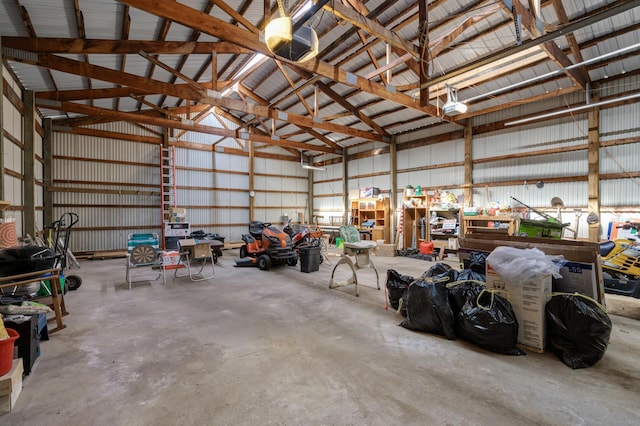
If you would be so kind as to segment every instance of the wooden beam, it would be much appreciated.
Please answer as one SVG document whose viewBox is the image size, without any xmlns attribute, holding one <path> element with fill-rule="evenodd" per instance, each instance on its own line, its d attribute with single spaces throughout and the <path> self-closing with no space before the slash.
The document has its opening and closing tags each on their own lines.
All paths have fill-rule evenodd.
<svg viewBox="0 0 640 426">
<path fill-rule="evenodd" d="M 418 26 L 419 52 L 420 51 L 418 73 L 420 86 L 419 97 L 421 105 L 427 105 L 429 102 L 429 87 L 425 85 L 429 76 L 429 68 L 432 58 L 436 56 L 435 54 L 431 55 L 429 49 L 428 9 L 428 0 L 418 0 L 418 7 L 419 5 L 418 15 L 419 19 Z"/>
<path fill-rule="evenodd" d="M 525 8 L 523 4 L 516 0 L 512 2 L 515 9 L 515 13 L 521 16 L 523 27 L 535 38 L 539 37 L 543 35 L 536 25 L 536 19 L 529 10 Z M 565 68 L 574 64 L 554 42 L 549 41 L 542 44 L 541 47 L 560 68 Z M 574 68 L 568 70 L 564 71 L 576 84 L 585 89 L 590 81 L 589 77 L 584 67 Z"/>
<path fill-rule="evenodd" d="M 472 150 L 473 146 L 473 132 L 472 119 L 470 118 L 466 120 L 466 124 L 464 132 L 464 182 L 465 186 L 464 193 L 464 206 L 473 206 L 473 193 L 472 189 L 473 179 L 473 154 Z M 464 235 L 464 230 L 460 233 Z"/>
<path fill-rule="evenodd" d="M 255 115 L 283 121 L 299 126 L 311 128 L 317 128 L 347 135 L 358 138 L 381 142 L 388 142 L 388 138 L 380 135 L 363 130 L 355 129 L 351 127 L 332 123 L 327 123 L 310 117 L 291 114 L 286 112 L 273 109 L 265 106 L 250 104 L 244 102 L 229 98 L 216 99 L 212 98 L 204 98 L 202 102 L 213 104 L 220 107 Z"/>
<path fill-rule="evenodd" d="M 425 84 L 432 85 L 447 81 L 461 74 L 471 71 L 500 59 L 504 59 L 521 51 L 529 49 L 570 33 L 594 24 L 611 17 L 629 10 L 636 6 L 635 1 L 625 1 L 603 7 L 583 18 L 561 27 L 555 31 L 547 33 L 534 39 L 525 41 L 521 45 L 490 53 L 477 60 L 462 65 L 456 68 L 431 79 Z"/>
<path fill-rule="evenodd" d="M 352 9 L 346 7 L 339 3 L 331 2 L 323 7 L 330 12 L 339 18 L 351 24 L 404 51 L 410 53 L 416 58 L 420 57 L 418 49 L 410 42 L 400 37 L 394 32 L 386 28 L 377 22 L 359 13 Z"/>
<path fill-rule="evenodd" d="M 23 215 L 23 233 L 35 236 L 36 228 L 36 198 L 36 182 L 35 167 L 36 163 L 35 152 L 35 122 L 36 118 L 35 99 L 34 92 L 26 89 L 23 93 L 23 104 L 24 108 L 23 119 L 23 134 L 22 167 L 24 178 L 22 183 L 24 196 L 23 203 L 24 208 Z"/>
<path fill-rule="evenodd" d="M 115 132 L 89 128 L 75 127 L 64 126 L 56 125 L 54 121 L 52 124 L 52 131 L 60 133 L 64 133 L 82 135 L 100 138 L 116 140 L 121 140 L 140 143 L 146 143 L 156 145 L 161 145 L 163 140 L 159 137 L 144 136 Z"/>
<path fill-rule="evenodd" d="M 208 126 L 180 121 L 171 120 L 163 118 L 146 116 L 141 114 L 129 113 L 94 107 L 68 102 L 55 102 L 39 100 L 36 103 L 41 107 L 64 111 L 90 115 L 107 116 L 114 118 L 118 120 L 155 125 L 162 127 L 183 129 L 201 133 L 224 136 L 231 138 L 237 137 L 243 139 L 275 145 L 300 149 L 331 153 L 335 153 L 335 149 L 291 141 L 282 140 L 278 140 L 252 133 L 242 133 L 238 134 L 234 131 Z"/>
<path fill-rule="evenodd" d="M 379 134 L 386 137 L 391 136 L 384 129 L 363 113 L 357 108 L 351 104 L 343 97 L 337 93 L 326 84 L 321 81 L 317 81 L 316 86 L 331 99 L 340 105 L 356 117 L 369 126 Z M 384 142 L 390 142 L 390 138 Z"/>
<path fill-rule="evenodd" d="M 165 64 L 161 61 L 155 58 L 144 51 L 139 51 L 138 54 L 155 65 L 158 66 L 178 78 L 184 81 L 189 85 L 199 90 L 204 90 L 203 86 L 198 83 L 187 76 L 181 73 L 177 70 Z"/>
<path fill-rule="evenodd" d="M 226 13 L 238 22 L 247 28 L 247 29 L 255 34 L 259 34 L 259 29 L 246 19 L 239 13 L 234 9 L 228 5 L 224 1 L 218 0 L 210 0 Z"/>
<path fill-rule="evenodd" d="M 271 57 L 275 57 L 259 39 L 257 35 L 203 13 L 177 2 L 151 3 L 145 0 L 117 0 L 124 3 L 142 10 L 196 29 L 208 34 L 228 41 Z M 329 64 L 316 59 L 312 59 L 303 63 L 295 63 L 296 66 L 344 84 L 349 85 L 370 94 L 420 111 L 434 117 L 438 117 L 438 110 L 433 106 L 426 106 L 422 107 L 412 98 L 401 93 L 397 93 L 395 89 L 382 86 L 354 74 L 343 71 Z M 455 124 L 459 123 L 444 116 L 444 120 Z"/>
<path fill-rule="evenodd" d="M 218 99 L 209 96 L 208 91 L 196 89 L 187 85 L 174 85 L 94 65 L 46 54 L 48 55 L 38 55 L 38 60 L 34 61 L 30 59 L 18 58 L 12 59 L 22 62 L 79 75 L 88 75 L 97 79 L 139 88 L 152 93 L 161 93 L 183 99 L 189 99 L 204 103 L 210 104 L 243 112 L 291 122 L 296 125 L 300 124 L 307 127 L 316 127 L 331 131 L 365 139 L 386 142 L 382 136 L 336 124 L 326 123 L 319 123 L 310 117 L 298 116 L 263 106 L 259 106 L 228 98 Z"/>
<path fill-rule="evenodd" d="M 131 19 L 129 13 L 129 6 L 124 5 L 122 15 L 122 29 L 120 38 L 124 40 L 128 39 L 129 37 L 131 23 Z M 127 55 L 123 54 L 120 54 L 120 63 L 118 67 L 119 71 L 124 72 L 126 65 Z M 115 104 L 114 109 L 119 111 L 120 107 L 120 97 L 115 99 Z"/>
</svg>

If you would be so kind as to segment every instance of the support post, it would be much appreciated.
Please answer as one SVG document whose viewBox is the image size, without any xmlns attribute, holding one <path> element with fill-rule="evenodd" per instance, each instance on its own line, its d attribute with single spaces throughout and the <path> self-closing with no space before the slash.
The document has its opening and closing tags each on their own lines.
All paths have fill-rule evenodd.
<svg viewBox="0 0 640 426">
<path fill-rule="evenodd" d="M 344 219 L 344 223 L 345 225 L 349 224 L 350 205 L 348 191 L 348 150 L 346 146 L 343 150 L 342 160 L 343 170 L 343 184 L 342 189 L 343 195 Z"/>
<path fill-rule="evenodd" d="M 313 219 L 314 211 L 314 201 L 313 203 L 314 195 L 314 172 L 311 168 L 308 171 L 308 196 L 306 202 L 307 204 L 306 209 L 309 213 L 307 218 L 304 219 L 310 224 L 314 223 Z M 312 159 L 308 156 L 306 163 L 311 164 Z"/>
<path fill-rule="evenodd" d="M 396 244 L 396 227 L 397 217 L 396 217 L 397 201 L 397 137 L 392 135 L 390 147 L 390 157 L 389 155 L 390 163 L 390 181 L 391 185 L 390 194 L 390 239 L 389 243 Z"/>
<path fill-rule="evenodd" d="M 24 195 L 23 206 L 23 234 L 28 234 L 35 236 L 36 227 L 35 202 L 35 190 L 36 186 L 35 169 L 35 92 L 26 89 L 23 93 L 23 147 L 23 191 Z"/>
<path fill-rule="evenodd" d="M 246 141 L 249 146 L 249 220 L 252 221 L 254 220 L 255 196 L 251 196 L 250 194 L 254 194 L 254 171 L 255 153 L 254 142 L 250 140 Z"/>
<path fill-rule="evenodd" d="M 464 133 L 464 183 L 465 187 L 464 192 L 464 206 L 473 206 L 473 162 L 472 143 L 473 139 L 472 130 L 472 118 L 467 118 Z"/>
<path fill-rule="evenodd" d="M 418 29 L 418 34 L 420 54 L 419 63 L 420 95 L 420 105 L 425 106 L 429 105 L 429 87 L 427 84 L 429 77 L 428 73 L 429 69 L 429 48 L 428 25 L 428 0 L 418 0 L 418 7 L 419 18 Z"/>
<path fill-rule="evenodd" d="M 48 225 L 54 223 L 53 212 L 53 193 L 51 189 L 53 186 L 53 146 L 52 119 L 45 119 L 43 122 L 44 133 L 42 150 L 43 154 L 43 209 L 44 207 L 43 218 L 44 225 Z"/>
<path fill-rule="evenodd" d="M 4 125 L 3 121 L 4 113 L 4 95 L 0 95 L 0 200 L 5 200 L 4 179 L 5 152 L 4 145 Z M 0 36 L 0 82 L 4 87 L 4 62 L 2 59 L 2 39 Z"/>
<path fill-rule="evenodd" d="M 599 190 L 599 160 L 600 156 L 599 125 L 599 108 L 596 107 L 589 110 L 588 115 L 588 207 L 589 213 L 594 213 L 600 218 Z M 597 223 L 589 224 L 589 241 L 594 242 L 598 242 L 600 238 L 600 223 L 599 219 Z M 597 90 L 594 90 L 593 102 L 598 102 L 599 98 Z"/>
</svg>

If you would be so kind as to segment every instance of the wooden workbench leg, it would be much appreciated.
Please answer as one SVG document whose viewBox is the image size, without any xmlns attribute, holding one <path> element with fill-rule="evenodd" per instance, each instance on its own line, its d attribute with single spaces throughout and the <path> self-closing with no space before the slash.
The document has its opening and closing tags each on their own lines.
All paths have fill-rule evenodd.
<svg viewBox="0 0 640 426">
<path fill-rule="evenodd" d="M 64 324 L 62 319 L 64 306 L 64 302 L 59 300 L 59 296 L 61 292 L 61 285 L 60 278 L 58 275 L 55 280 L 53 279 L 50 280 L 51 284 L 52 294 L 52 302 L 54 307 L 55 317 L 57 327 L 48 331 L 51 333 L 58 331 L 66 327 Z M 66 314 L 66 309 L 64 311 Z"/>
</svg>

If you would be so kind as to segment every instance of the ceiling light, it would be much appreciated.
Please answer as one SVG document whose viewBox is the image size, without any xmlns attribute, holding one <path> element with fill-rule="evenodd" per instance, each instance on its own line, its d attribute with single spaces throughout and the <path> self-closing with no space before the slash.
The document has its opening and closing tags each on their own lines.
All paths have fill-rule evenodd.
<svg viewBox="0 0 640 426">
<path fill-rule="evenodd" d="M 236 80 L 240 78 L 255 67 L 267 59 L 267 57 L 260 53 L 256 53 L 240 70 L 240 71 L 233 76 L 232 80 Z"/>
<path fill-rule="evenodd" d="M 302 26 L 293 32 L 293 22 L 291 17 L 286 16 L 281 0 L 277 0 L 281 16 L 273 19 L 265 26 L 265 42 L 269 51 L 280 57 L 296 62 L 303 62 L 311 59 L 317 55 L 319 51 L 319 44 L 316 32 L 311 27 Z"/>
<path fill-rule="evenodd" d="M 443 106 L 443 111 L 445 115 L 453 115 L 462 114 L 467 111 L 467 106 L 464 102 L 458 102 L 457 89 L 447 85 L 447 102 Z"/>
<path fill-rule="evenodd" d="M 313 6 L 313 1 L 309 0 L 292 15 L 292 19 L 296 19 L 299 18 Z"/>
<path fill-rule="evenodd" d="M 636 93 L 634 94 L 614 99 L 606 100 L 594 103 L 556 111 L 535 116 L 504 123 L 504 125 L 507 126 L 517 125 L 561 115 L 573 112 L 580 112 L 591 108 L 634 99 L 640 98 L 640 93 Z"/>
</svg>

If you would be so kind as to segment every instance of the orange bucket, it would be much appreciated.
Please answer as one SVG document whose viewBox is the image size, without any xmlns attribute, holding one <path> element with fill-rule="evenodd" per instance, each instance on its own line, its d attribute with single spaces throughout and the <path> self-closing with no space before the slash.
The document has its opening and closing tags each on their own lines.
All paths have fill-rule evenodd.
<svg viewBox="0 0 640 426">
<path fill-rule="evenodd" d="M 7 373 L 11 370 L 12 366 L 14 351 L 14 342 L 19 338 L 19 334 L 13 329 L 7 328 L 7 331 L 10 337 L 7 339 L 0 340 L 0 376 L 1 376 Z"/>
</svg>

